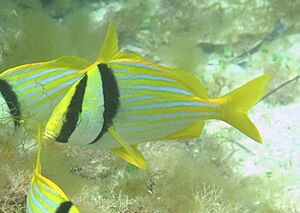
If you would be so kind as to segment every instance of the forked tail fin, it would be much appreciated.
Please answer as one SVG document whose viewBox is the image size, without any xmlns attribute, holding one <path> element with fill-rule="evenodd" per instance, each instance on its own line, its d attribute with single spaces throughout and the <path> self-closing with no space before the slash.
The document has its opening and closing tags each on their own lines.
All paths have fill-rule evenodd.
<svg viewBox="0 0 300 213">
<path fill-rule="evenodd" d="M 263 140 L 258 130 L 254 124 L 250 119 L 247 114 L 251 107 L 256 104 L 263 95 L 271 79 L 271 73 L 268 73 L 257 78 L 247 83 L 224 96 L 220 98 L 225 102 L 224 110 L 222 114 L 222 120 L 228 123 L 236 128 L 246 135 L 259 143 L 263 143 Z"/>
</svg>

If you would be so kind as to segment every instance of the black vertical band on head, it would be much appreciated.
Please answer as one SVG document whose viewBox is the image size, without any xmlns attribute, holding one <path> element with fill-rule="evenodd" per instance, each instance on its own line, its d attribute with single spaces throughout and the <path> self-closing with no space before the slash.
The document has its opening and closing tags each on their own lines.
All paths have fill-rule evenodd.
<svg viewBox="0 0 300 213">
<path fill-rule="evenodd" d="M 99 134 L 98 135 L 90 144 L 92 144 L 98 141 L 105 133 L 112 124 L 113 123 L 113 119 L 117 114 L 119 108 L 120 102 L 119 98 L 120 96 L 118 87 L 117 82 L 114 75 L 112 71 L 107 65 L 108 64 L 99 64 L 98 67 L 101 76 L 103 92 L 104 102 L 104 107 L 103 118 L 104 120 L 102 128 Z"/>
<path fill-rule="evenodd" d="M 20 104 L 19 104 L 17 96 L 8 82 L 2 79 L 0 79 L 0 90 L 1 94 L 5 100 L 7 105 L 10 110 L 10 113 L 11 115 L 14 119 L 14 125 L 15 127 L 20 126 L 21 117 Z"/>
<path fill-rule="evenodd" d="M 73 205 L 74 204 L 70 201 L 64 201 L 66 202 L 62 202 L 59 206 L 55 212 L 56 213 L 68 213 L 71 208 Z"/>
<path fill-rule="evenodd" d="M 71 135 L 75 129 L 82 111 L 82 105 L 88 78 L 86 74 L 79 82 L 76 87 L 74 93 L 72 97 L 69 105 L 66 112 L 65 119 L 59 134 L 56 138 L 56 141 L 64 143 L 68 142 L 69 139 Z"/>
</svg>

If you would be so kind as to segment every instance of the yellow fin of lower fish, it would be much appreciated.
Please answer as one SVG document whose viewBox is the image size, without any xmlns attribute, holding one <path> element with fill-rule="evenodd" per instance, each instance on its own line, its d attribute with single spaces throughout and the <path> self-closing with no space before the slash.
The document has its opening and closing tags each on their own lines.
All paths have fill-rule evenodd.
<svg viewBox="0 0 300 213">
<path fill-rule="evenodd" d="M 138 145 L 129 145 L 111 128 L 108 129 L 109 133 L 123 146 L 120 148 L 115 148 L 111 149 L 112 151 L 128 162 L 142 169 L 147 169 L 147 164 L 142 154 L 138 148 Z"/>
<path fill-rule="evenodd" d="M 79 211 L 75 205 L 71 202 L 59 186 L 58 186 L 53 182 L 45 177 L 41 173 L 41 157 L 42 141 L 41 128 L 39 128 L 38 137 L 38 144 L 36 165 L 33 177 L 31 181 L 30 186 L 28 190 L 26 204 L 26 212 L 30 213 L 49 212 L 60 212 L 79 213 Z"/>
<path fill-rule="evenodd" d="M 246 135 L 259 143 L 263 143 L 263 140 L 257 128 L 254 124 L 249 118 L 247 113 L 252 106 L 256 104 L 263 95 L 271 79 L 271 73 L 268 73 L 257 78 L 247 83 L 224 96 L 216 99 L 221 102 L 225 102 L 224 108 L 220 119 L 228 123 L 236 128 Z"/>
</svg>

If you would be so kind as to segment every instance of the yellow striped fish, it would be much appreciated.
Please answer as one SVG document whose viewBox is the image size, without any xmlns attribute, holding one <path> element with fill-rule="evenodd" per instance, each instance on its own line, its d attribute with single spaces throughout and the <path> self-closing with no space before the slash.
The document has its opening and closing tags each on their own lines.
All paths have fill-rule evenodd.
<svg viewBox="0 0 300 213">
<path fill-rule="evenodd" d="M 50 213 L 54 212 L 59 213 L 68 213 L 66 212 L 74 213 L 78 213 L 78 210 L 68 198 L 62 190 L 53 182 L 45 177 L 41 173 L 41 163 L 42 135 L 39 129 L 37 156 L 35 171 L 28 190 L 26 204 L 26 211 L 29 213 L 44 213 L 48 212 Z"/>
<path fill-rule="evenodd" d="M 149 141 L 196 138 L 200 136 L 205 120 L 212 119 L 222 120 L 230 124 L 252 139 L 261 143 L 262 139 L 257 129 L 248 117 L 247 112 L 262 96 L 271 78 L 271 74 L 262 75 L 224 96 L 216 98 L 209 98 L 201 82 L 194 76 L 183 70 L 173 69 L 146 61 L 135 55 L 126 54 L 119 52 L 117 36 L 114 26 L 110 22 L 103 48 L 96 62 L 87 68 L 85 73 L 71 88 L 55 108 L 46 126 L 44 138 L 64 143 L 83 145 L 91 144 L 97 147 L 110 149 L 129 162 L 141 168 L 145 169 L 147 165 L 141 153 L 137 148 L 137 144 Z"/>
<path fill-rule="evenodd" d="M 9 69 L 0 74 L 0 103 L 2 108 L 0 110 L 0 123 L 1 127 L 0 131 L 1 135 L 11 134 L 17 128 L 22 124 L 24 124 L 36 131 L 38 126 L 39 125 L 47 120 L 55 106 L 68 90 L 81 76 L 85 68 L 89 65 L 86 60 L 72 56 L 65 56 L 55 60 L 24 65 Z"/>
</svg>

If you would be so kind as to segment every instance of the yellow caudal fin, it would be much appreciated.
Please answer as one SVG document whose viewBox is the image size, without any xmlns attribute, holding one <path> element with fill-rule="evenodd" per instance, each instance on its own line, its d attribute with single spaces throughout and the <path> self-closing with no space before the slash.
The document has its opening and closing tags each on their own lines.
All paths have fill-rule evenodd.
<svg viewBox="0 0 300 213">
<path fill-rule="evenodd" d="M 110 19 L 107 32 L 105 37 L 103 46 L 101 51 L 96 61 L 96 64 L 105 63 L 111 60 L 122 58 L 128 58 L 141 59 L 142 57 L 136 54 L 132 53 L 124 53 L 119 51 L 118 42 L 118 35 L 116 31 L 115 27 L 112 21 Z"/>
<path fill-rule="evenodd" d="M 251 81 L 231 92 L 224 96 L 220 98 L 224 100 L 225 104 L 221 119 L 233 126 L 249 137 L 258 142 L 262 144 L 263 140 L 258 130 L 248 116 L 248 112 L 251 107 L 256 104 L 263 95 L 271 79 L 271 73 L 268 73 L 257 78 Z"/>
</svg>

